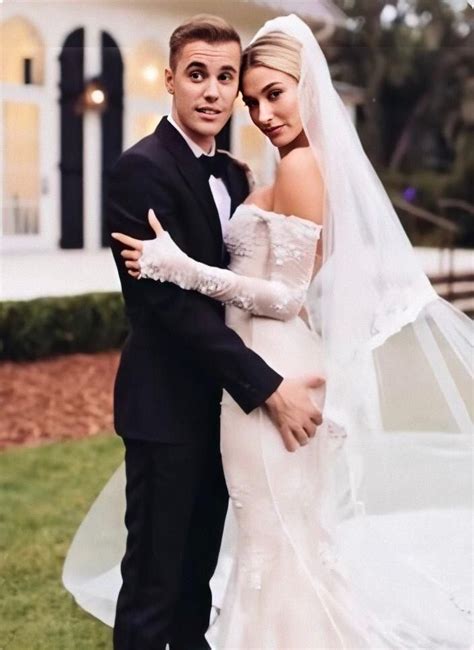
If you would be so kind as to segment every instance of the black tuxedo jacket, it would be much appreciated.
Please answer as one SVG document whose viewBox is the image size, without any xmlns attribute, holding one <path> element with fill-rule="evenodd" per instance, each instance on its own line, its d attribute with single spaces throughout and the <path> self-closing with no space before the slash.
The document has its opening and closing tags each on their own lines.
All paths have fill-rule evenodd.
<svg viewBox="0 0 474 650">
<path fill-rule="evenodd" d="M 125 343 L 115 384 L 114 411 L 116 432 L 123 437 L 164 442 L 186 443 L 218 430 L 222 387 L 228 391 L 246 413 L 264 402 L 283 380 L 258 355 L 245 346 L 239 336 L 225 325 L 223 305 L 195 292 L 185 291 L 172 284 L 132 278 L 127 272 L 121 255 L 122 245 L 111 238 L 111 246 L 118 270 L 130 326 L 130 333 Z M 195 259 L 213 266 L 225 267 L 226 257 L 218 213 L 205 175 L 201 165 L 177 130 L 164 117 L 155 132 L 122 154 L 112 171 L 109 186 L 107 218 L 110 232 L 118 231 L 142 239 L 151 239 L 154 235 L 147 221 L 148 208 L 153 208 L 163 226 L 182 250 Z M 248 184 L 244 170 L 229 157 L 226 180 L 231 197 L 232 213 L 248 194 Z"/>
</svg>

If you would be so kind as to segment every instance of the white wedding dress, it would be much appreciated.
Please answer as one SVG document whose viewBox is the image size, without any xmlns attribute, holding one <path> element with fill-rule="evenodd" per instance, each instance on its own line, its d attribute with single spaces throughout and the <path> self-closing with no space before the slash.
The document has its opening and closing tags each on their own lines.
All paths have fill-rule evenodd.
<svg viewBox="0 0 474 650">
<path fill-rule="evenodd" d="M 225 391 L 221 419 L 221 452 L 231 503 L 219 565 L 213 581 L 215 616 L 207 636 L 213 648 L 243 650 L 422 648 L 468 648 L 471 642 L 470 605 L 471 566 L 470 549 L 471 523 L 462 476 L 469 476 L 465 452 L 466 437 L 434 432 L 413 433 L 402 431 L 384 434 L 373 450 L 374 464 L 367 471 L 366 497 L 371 504 L 370 515 L 342 517 L 338 504 L 350 487 L 344 449 L 350 433 L 326 418 L 311 443 L 292 454 L 285 450 L 280 435 L 262 407 L 246 415 Z M 226 321 L 267 363 L 285 377 L 325 374 L 325 360 L 320 337 L 297 314 L 308 286 L 321 227 L 297 217 L 288 217 L 245 204 L 237 209 L 224 238 L 231 257 L 230 270 L 247 280 L 241 293 L 233 287 L 233 297 L 227 300 Z M 120 586 L 119 563 L 125 540 L 122 470 L 114 475 L 83 522 L 70 549 L 64 571 L 64 583 L 86 610 L 112 625 L 115 600 Z M 230 288 L 220 274 L 207 267 L 195 288 L 211 296 Z M 443 508 L 432 508 L 426 477 L 435 475 L 447 493 Z M 177 257 L 174 281 L 191 289 L 190 271 L 182 268 Z M 143 266 L 153 278 L 153 260 L 144 254 Z M 321 388 L 313 396 L 321 405 L 325 399 Z M 269 281 L 267 294 L 261 280 Z M 282 287 L 279 301 L 275 287 Z"/>
</svg>

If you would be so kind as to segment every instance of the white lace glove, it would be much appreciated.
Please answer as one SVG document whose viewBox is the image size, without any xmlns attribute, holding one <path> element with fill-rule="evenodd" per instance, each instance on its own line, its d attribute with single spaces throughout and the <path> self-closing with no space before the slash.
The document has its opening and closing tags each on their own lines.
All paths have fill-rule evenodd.
<svg viewBox="0 0 474 650">
<path fill-rule="evenodd" d="M 285 281 L 264 279 L 239 275 L 229 270 L 212 267 L 194 260 L 184 253 L 173 241 L 168 232 L 165 232 L 154 239 L 144 241 L 140 264 L 140 278 L 148 278 L 163 282 L 171 282 L 186 290 L 193 290 L 226 304 L 232 305 L 258 316 L 264 316 L 279 320 L 287 320 L 296 316 L 303 306 L 311 277 L 311 272 L 305 273 L 305 277 Z"/>
</svg>

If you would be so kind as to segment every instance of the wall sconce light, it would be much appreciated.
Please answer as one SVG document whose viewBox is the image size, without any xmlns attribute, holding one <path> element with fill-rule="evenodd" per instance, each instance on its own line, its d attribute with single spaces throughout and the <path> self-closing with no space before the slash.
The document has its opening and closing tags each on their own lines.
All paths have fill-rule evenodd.
<svg viewBox="0 0 474 650">
<path fill-rule="evenodd" d="M 78 100 L 77 111 L 80 115 L 89 110 L 101 113 L 105 111 L 107 107 L 108 100 L 106 87 L 99 78 L 93 78 L 85 82 L 84 90 Z"/>
<path fill-rule="evenodd" d="M 156 82 L 158 79 L 160 75 L 158 68 L 154 65 L 152 64 L 148 64 L 150 65 L 145 66 L 142 72 L 144 77 L 147 82 L 152 83 Z"/>
</svg>

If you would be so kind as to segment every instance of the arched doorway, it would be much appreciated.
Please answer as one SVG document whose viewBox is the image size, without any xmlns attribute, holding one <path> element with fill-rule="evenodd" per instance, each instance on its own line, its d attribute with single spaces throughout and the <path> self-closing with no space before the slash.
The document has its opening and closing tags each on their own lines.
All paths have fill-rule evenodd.
<svg viewBox="0 0 474 650">
<path fill-rule="evenodd" d="M 106 230 L 105 217 L 108 175 L 113 164 L 122 151 L 123 141 L 123 65 L 120 51 L 113 37 L 106 32 L 88 34 L 82 27 L 67 35 L 60 57 L 61 153 L 60 169 L 61 177 L 61 235 L 60 244 L 62 248 L 91 248 L 109 245 L 109 238 Z M 92 81 L 98 83 L 104 94 L 105 100 L 101 106 L 93 107 L 86 102 L 87 89 Z M 88 61 L 85 50 L 86 40 L 90 35 L 92 43 L 87 42 L 87 47 L 100 52 L 96 70 L 88 69 Z"/>
</svg>

